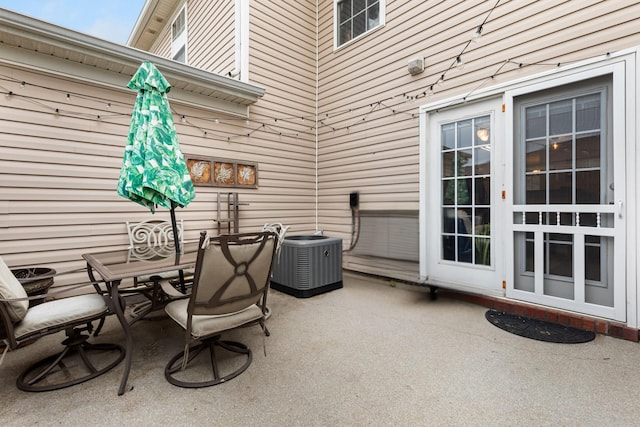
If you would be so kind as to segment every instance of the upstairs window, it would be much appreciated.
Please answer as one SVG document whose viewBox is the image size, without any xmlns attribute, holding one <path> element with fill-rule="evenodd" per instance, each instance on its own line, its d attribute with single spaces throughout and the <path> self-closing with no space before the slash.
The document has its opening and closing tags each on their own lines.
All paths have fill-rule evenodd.
<svg viewBox="0 0 640 427">
<path fill-rule="evenodd" d="M 186 5 L 178 14 L 174 20 L 171 27 L 172 31 L 172 38 L 171 51 L 172 59 L 179 62 L 186 63 L 187 58 L 186 55 L 187 35 L 186 20 Z"/>
<path fill-rule="evenodd" d="M 336 47 L 341 46 L 384 24 L 384 0 L 337 0 L 335 4 L 335 35 Z"/>
</svg>

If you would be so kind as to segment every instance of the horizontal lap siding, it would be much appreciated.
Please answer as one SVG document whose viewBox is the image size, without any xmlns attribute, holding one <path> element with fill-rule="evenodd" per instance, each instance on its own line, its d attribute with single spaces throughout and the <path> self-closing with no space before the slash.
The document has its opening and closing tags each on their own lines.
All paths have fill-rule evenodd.
<svg viewBox="0 0 640 427">
<path fill-rule="evenodd" d="M 116 90 L 0 65 L 3 87 L 13 92 L 13 96 L 1 96 L 0 102 L 0 254 L 9 266 L 32 265 L 48 265 L 61 272 L 84 267 L 81 254 L 90 250 L 125 245 L 127 240 L 124 222 L 136 208 L 133 204 L 118 197 L 115 190 L 124 147 L 129 127 L 131 109 L 136 95 L 125 88 Z M 56 278 L 56 286 L 88 280 L 85 273 Z"/>
<path fill-rule="evenodd" d="M 188 60 L 190 65 L 212 72 L 225 75 L 234 69 L 235 62 L 235 11 L 234 7 L 235 1 L 223 0 L 198 0 L 188 2 L 187 8 L 188 14 Z"/>
<path fill-rule="evenodd" d="M 315 109 L 315 4 L 311 2 L 291 2 L 281 1 L 255 2 L 251 1 L 249 21 L 250 83 L 266 88 L 265 96 L 249 108 L 249 120 L 238 119 L 226 120 L 211 114 L 201 117 L 187 116 L 187 121 L 195 126 L 189 131 L 193 138 L 204 140 L 187 147 L 181 140 L 183 151 L 188 154 L 214 157 L 258 163 L 259 189 L 240 189 L 240 228 L 254 229 L 268 222 L 280 222 L 291 225 L 290 233 L 306 233 L 315 229 L 315 133 L 312 128 Z M 188 17 L 188 51 L 189 65 L 225 75 L 233 68 L 235 49 L 235 13 L 233 1 L 192 0 L 187 3 Z M 206 199 L 210 211 L 215 210 L 216 192 L 235 191 L 231 189 L 198 186 L 198 200 Z M 203 138 L 197 128 L 207 130 L 207 137 Z M 182 124 L 178 122 L 176 126 L 180 132 Z"/>
<path fill-rule="evenodd" d="M 270 149 L 279 161 L 274 166 L 269 192 L 273 197 L 260 206 L 266 216 L 290 225 L 289 234 L 301 234 L 315 231 L 315 133 L 314 127 L 315 101 L 315 1 L 291 2 L 280 0 L 265 2 L 250 2 L 249 73 L 250 82 L 266 88 L 265 96 L 250 108 L 251 119 L 264 126 L 263 130 L 256 133 L 264 147 Z"/>
<path fill-rule="evenodd" d="M 448 70 L 496 2 L 480 1 L 420 1 L 400 0 L 386 2 L 386 25 L 350 44 L 333 51 L 333 1 L 319 1 L 319 73 L 320 91 L 318 113 L 320 119 L 318 161 L 320 227 L 328 234 L 342 237 L 347 248 L 351 239 L 351 214 L 349 206 L 349 192 L 360 192 L 360 208 L 367 210 L 417 210 L 419 198 L 419 150 L 418 109 L 420 105 L 440 99 L 468 96 L 478 89 L 554 69 L 557 63 L 566 64 L 638 45 L 640 7 L 637 1 L 562 1 L 550 2 L 528 1 L 501 1 L 489 18 L 477 43 L 471 43 L 462 57 L 465 65 L 463 70 Z M 345 267 L 365 272 L 406 279 L 419 277 L 417 263 L 401 263 L 345 254 Z M 408 60 L 422 57 L 425 61 L 425 72 L 412 77 L 407 70 Z M 423 93 L 446 72 L 444 85 L 434 87 L 434 95 L 427 101 Z M 418 100 L 408 98 L 420 94 Z"/>
</svg>

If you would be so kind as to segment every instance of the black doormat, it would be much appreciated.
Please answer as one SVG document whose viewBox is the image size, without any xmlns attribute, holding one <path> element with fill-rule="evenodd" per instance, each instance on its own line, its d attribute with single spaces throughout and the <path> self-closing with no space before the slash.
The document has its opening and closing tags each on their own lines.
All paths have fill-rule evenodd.
<svg viewBox="0 0 640 427">
<path fill-rule="evenodd" d="M 486 312 L 485 316 L 488 321 L 500 328 L 511 333 L 524 337 L 548 342 L 559 343 L 582 343 L 590 341 L 595 338 L 595 333 L 591 331 L 587 331 L 541 320 L 511 314 L 490 309 Z"/>
</svg>

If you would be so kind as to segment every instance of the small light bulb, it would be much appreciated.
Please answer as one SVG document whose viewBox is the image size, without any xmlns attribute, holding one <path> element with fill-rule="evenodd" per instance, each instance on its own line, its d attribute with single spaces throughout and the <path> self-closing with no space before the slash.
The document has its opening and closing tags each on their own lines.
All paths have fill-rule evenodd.
<svg viewBox="0 0 640 427">
<path fill-rule="evenodd" d="M 483 25 L 479 26 L 473 35 L 471 40 L 474 42 L 477 42 L 480 37 L 481 37 L 483 28 L 482 26 Z"/>
</svg>

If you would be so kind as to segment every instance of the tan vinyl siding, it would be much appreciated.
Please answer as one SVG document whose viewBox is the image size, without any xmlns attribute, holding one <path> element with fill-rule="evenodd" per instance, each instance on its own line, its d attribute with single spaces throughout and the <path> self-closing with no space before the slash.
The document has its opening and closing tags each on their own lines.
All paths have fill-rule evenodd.
<svg viewBox="0 0 640 427">
<path fill-rule="evenodd" d="M 250 2 L 250 83 L 269 88 L 263 98 L 251 108 L 248 122 L 238 119 L 213 125 L 210 114 L 207 120 L 189 119 L 193 124 L 210 129 L 218 128 L 226 123 L 233 128 L 231 141 L 226 140 L 227 134 L 221 134 L 219 140 L 198 148 L 194 154 L 259 162 L 259 190 L 245 190 L 247 195 L 241 195 L 241 202 L 249 201 L 243 211 L 241 221 L 248 226 L 259 226 L 268 221 L 278 221 L 290 225 L 290 233 L 306 233 L 315 231 L 315 120 L 315 5 L 314 1 L 296 2 L 275 1 L 271 2 Z M 194 0 L 187 3 L 188 17 L 188 57 L 190 65 L 226 75 L 234 66 L 235 42 L 234 28 L 235 22 L 234 1 L 211 2 Z M 198 187 L 211 201 L 215 200 L 215 188 Z"/>
<path fill-rule="evenodd" d="M 234 68 L 235 60 L 235 1 L 225 0 L 197 0 L 188 2 L 188 61 L 190 65 L 212 72 L 225 75 Z"/>
<path fill-rule="evenodd" d="M 124 247 L 128 244 L 125 222 L 152 218 L 148 210 L 117 195 L 116 187 L 136 93 L 125 88 L 118 90 L 0 65 L 0 75 L 5 76 L 1 85 L 14 95 L 0 97 L 0 253 L 9 266 L 46 265 L 63 272 L 83 267 L 82 253 Z M 220 123 L 213 124 L 210 112 L 171 102 L 179 140 L 184 154 L 200 155 L 258 163 L 259 189 L 234 189 L 205 186 L 196 186 L 196 199 L 186 208 L 176 210 L 185 225 L 185 240 L 196 240 L 201 229 L 216 232 L 217 192 L 237 191 L 240 196 L 240 231 L 257 230 L 267 222 L 281 221 L 306 230 L 314 213 L 314 192 L 308 190 L 314 173 L 307 150 L 295 146 L 287 151 L 273 148 L 279 137 L 268 134 L 246 137 L 256 124 L 246 125 L 243 119 L 216 115 Z M 72 283 L 87 282 L 86 272 L 55 279 L 57 288 Z M 160 207 L 153 217 L 169 219 L 169 211 Z"/>
<path fill-rule="evenodd" d="M 324 125 L 319 128 L 318 172 L 319 190 L 319 224 L 327 234 L 341 236 L 348 247 L 351 233 L 351 217 L 348 194 L 352 191 L 360 191 L 360 208 L 370 210 L 398 209 L 417 210 L 419 197 L 418 130 L 418 106 L 424 103 L 456 96 L 461 98 L 479 88 L 554 69 L 559 62 L 564 64 L 638 45 L 640 6 L 636 1 L 607 2 L 601 1 L 574 2 L 502 1 L 493 12 L 483 28 L 483 37 L 470 45 L 463 56 L 464 69 L 447 71 L 495 3 L 484 1 L 450 1 L 426 2 L 399 0 L 386 2 L 386 25 L 356 41 L 333 51 L 333 0 L 319 1 L 319 85 L 318 114 Z M 356 257 L 345 254 L 345 267 L 365 272 L 407 279 L 418 278 L 418 264 L 386 262 L 376 258 Z M 425 72 L 412 77 L 407 70 L 408 61 L 416 56 L 425 58 Z M 427 101 L 422 94 L 446 71 L 445 83 L 435 88 L 433 97 Z M 421 98 L 412 102 L 407 96 L 421 94 Z"/>
</svg>

